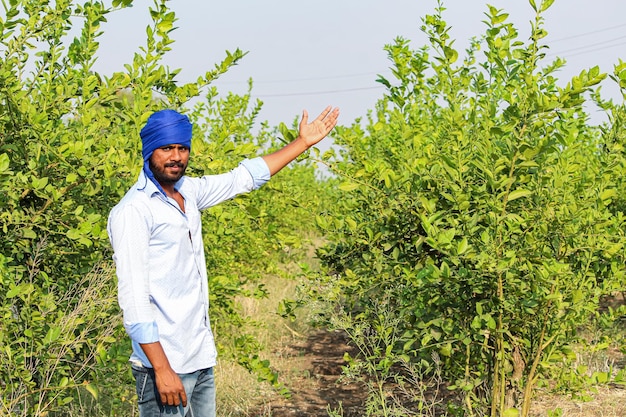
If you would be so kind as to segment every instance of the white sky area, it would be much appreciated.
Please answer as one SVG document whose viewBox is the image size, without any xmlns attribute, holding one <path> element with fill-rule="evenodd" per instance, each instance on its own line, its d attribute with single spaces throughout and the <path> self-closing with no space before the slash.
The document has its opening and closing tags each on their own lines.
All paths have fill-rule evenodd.
<svg viewBox="0 0 626 417">
<path fill-rule="evenodd" d="M 234 51 L 237 47 L 248 53 L 243 60 L 215 83 L 223 97 L 230 91 L 242 94 L 246 92 L 248 79 L 253 78 L 252 96 L 264 102 L 259 118 L 273 125 L 283 122 L 290 124 L 305 108 L 314 117 L 327 105 L 341 107 L 340 125 L 349 125 L 357 118 L 365 115 L 384 94 L 384 88 L 376 81 L 378 73 L 390 78 L 390 62 L 383 47 L 399 36 L 409 40 L 414 50 L 426 45 L 428 40 L 420 30 L 423 16 L 433 13 L 437 5 L 436 0 L 319 0 L 306 2 L 289 0 L 183 0 L 168 2 L 178 19 L 172 37 L 175 41 L 164 62 L 172 69 L 181 68 L 179 83 L 192 81 L 223 59 L 226 50 Z M 549 57 L 560 56 L 568 61 L 558 78 L 564 83 L 582 70 L 598 65 L 603 72 L 612 72 L 619 58 L 626 60 L 626 0 L 557 0 L 544 14 L 544 28 L 549 32 L 544 42 L 550 45 Z M 153 5 L 152 1 L 135 0 L 133 7 L 111 14 L 104 25 L 96 70 L 104 74 L 123 70 L 123 64 L 132 62 L 132 57 L 145 43 L 145 27 L 151 24 L 148 8 Z M 464 53 L 471 37 L 484 35 L 485 27 L 487 3 L 505 11 L 520 33 L 519 40 L 527 42 L 534 13 L 527 0 L 447 0 L 445 5 L 444 19 L 452 28 L 450 33 L 459 52 Z M 621 96 L 613 82 L 603 84 L 604 96 L 621 102 Z"/>
</svg>

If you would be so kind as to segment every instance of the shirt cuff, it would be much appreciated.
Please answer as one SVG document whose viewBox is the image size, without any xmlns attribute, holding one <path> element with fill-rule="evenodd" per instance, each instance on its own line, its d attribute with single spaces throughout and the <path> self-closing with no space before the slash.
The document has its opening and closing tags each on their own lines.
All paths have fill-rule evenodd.
<svg viewBox="0 0 626 417">
<path fill-rule="evenodd" d="M 261 156 L 253 159 L 246 159 L 239 164 L 243 166 L 248 170 L 252 177 L 253 181 L 253 188 L 256 189 L 260 188 L 263 185 L 270 180 L 271 175 L 270 174 L 269 168 Z"/>
<path fill-rule="evenodd" d="M 130 324 L 126 323 L 124 324 L 125 328 L 131 339 L 136 342 L 141 344 L 152 343 L 159 341 L 159 337 L 158 328 L 156 322 L 144 322 L 140 323 L 134 323 Z"/>
</svg>

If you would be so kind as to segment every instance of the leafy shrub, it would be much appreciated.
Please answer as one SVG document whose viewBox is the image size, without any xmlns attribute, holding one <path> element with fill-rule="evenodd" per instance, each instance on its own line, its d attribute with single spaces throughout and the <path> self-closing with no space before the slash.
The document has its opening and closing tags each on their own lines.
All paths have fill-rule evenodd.
<svg viewBox="0 0 626 417">
<path fill-rule="evenodd" d="M 93 0 L 80 4 L 68 0 L 52 2 L 44 1 L 8 1 L 5 15 L 0 22 L 0 101 L 0 228 L 4 236 L 0 244 L 0 292 L 6 295 L 0 303 L 0 359 L 0 409 L 9 414 L 35 416 L 79 410 L 88 414 L 129 415 L 133 396 L 126 361 L 130 350 L 115 301 L 115 281 L 106 227 L 108 213 L 135 180 L 142 165 L 138 132 L 154 109 L 186 107 L 195 125 L 191 174 L 210 173 L 233 167 L 238 160 L 276 147 L 275 131 L 264 125 L 256 137 L 250 132 L 262 103 L 249 104 L 250 95 L 219 98 L 210 83 L 246 55 L 241 51 L 227 52 L 224 60 L 198 78 L 197 82 L 180 85 L 175 79 L 179 71 L 162 65 L 163 55 L 171 49 L 175 17 L 163 1 L 155 1 L 149 12 L 154 22 L 146 29 L 146 44 L 122 70 L 106 76 L 91 69 L 97 56 L 98 42 L 107 14 L 122 11 L 132 0 L 114 0 L 110 6 Z M 212 309 L 221 341 L 241 335 L 242 320 L 234 304 L 236 295 L 266 295 L 258 279 L 288 254 L 287 246 L 296 247 L 313 223 L 306 210 L 316 209 L 319 203 L 314 188 L 319 187 L 312 165 L 303 163 L 286 170 L 266 190 L 215 209 L 205 216 L 205 241 L 210 261 Z M 275 382 L 268 364 L 255 356 L 255 344 L 244 337 L 238 345 L 221 342 L 229 354 Z M 73 31 L 75 21 L 83 23 L 80 32 Z"/>
<path fill-rule="evenodd" d="M 529 42 L 523 42 L 503 11 L 488 7 L 485 37 L 474 41 L 460 64 L 439 5 L 436 14 L 425 16 L 423 28 L 431 44 L 415 51 L 401 37 L 387 47 L 395 80 L 379 79 L 388 89 L 363 128 L 358 124 L 339 130 L 336 141 L 342 151 L 327 156 L 329 165 L 343 180 L 342 206 L 317 222 L 332 243 L 318 252 L 328 274 L 315 284 L 322 297 L 336 302 L 351 326 L 379 334 L 372 323 L 395 322 L 391 346 L 380 333 L 379 363 L 394 357 L 430 361 L 434 352 L 441 359 L 444 377 L 463 399 L 469 414 L 528 415 L 532 389 L 573 357 L 570 345 L 575 339 L 577 327 L 588 320 L 597 308 L 600 295 L 624 288 L 624 157 L 623 108 L 602 100 L 596 86 L 607 76 L 594 67 L 583 71 L 561 87 L 555 74 L 565 63 L 560 57 L 542 67 L 545 47 L 541 13 L 553 2 L 531 3 L 537 12 Z M 583 106 L 590 96 L 613 115 L 612 125 L 592 126 Z M 625 73 L 621 64 L 614 77 L 623 86 Z M 391 318 L 379 318 L 382 299 Z"/>
</svg>

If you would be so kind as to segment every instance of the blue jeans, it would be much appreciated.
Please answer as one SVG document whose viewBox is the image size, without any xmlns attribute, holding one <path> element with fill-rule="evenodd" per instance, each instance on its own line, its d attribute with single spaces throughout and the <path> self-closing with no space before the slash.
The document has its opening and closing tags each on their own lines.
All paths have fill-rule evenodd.
<svg viewBox="0 0 626 417">
<path fill-rule="evenodd" d="M 204 369 L 188 374 L 179 374 L 186 392 L 187 398 L 187 407 L 183 408 L 182 403 L 179 407 L 164 405 L 161 403 L 159 395 L 156 388 L 156 384 L 153 370 L 149 368 L 140 367 L 132 365 L 132 373 L 136 380 L 136 386 L 140 417 L 161 417 L 168 416 L 193 417 L 216 417 L 215 398 L 215 388 L 213 368 Z"/>
</svg>

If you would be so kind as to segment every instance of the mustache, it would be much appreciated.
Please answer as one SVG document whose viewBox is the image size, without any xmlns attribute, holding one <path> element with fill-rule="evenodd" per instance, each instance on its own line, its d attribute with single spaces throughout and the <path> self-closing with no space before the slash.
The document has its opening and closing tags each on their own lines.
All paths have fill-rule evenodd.
<svg viewBox="0 0 626 417">
<path fill-rule="evenodd" d="M 173 162 L 171 163 L 167 163 L 163 166 L 166 167 L 175 167 L 184 168 L 184 164 L 177 162 Z"/>
</svg>

